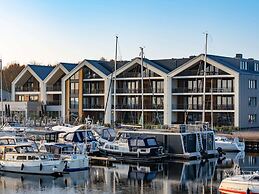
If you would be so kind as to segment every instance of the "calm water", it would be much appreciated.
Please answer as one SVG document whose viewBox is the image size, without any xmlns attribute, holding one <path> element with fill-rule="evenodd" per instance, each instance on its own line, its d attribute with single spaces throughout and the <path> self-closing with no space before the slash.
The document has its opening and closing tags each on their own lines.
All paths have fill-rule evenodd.
<svg viewBox="0 0 259 194">
<path fill-rule="evenodd" d="M 6 194 L 23 193 L 29 194 L 38 193 L 36 194 L 81 193 L 121 193 L 125 194 L 130 193 L 147 193 L 151 194 L 156 193 L 165 194 L 170 193 L 189 194 L 193 193 L 198 194 L 203 193 L 219 193 L 218 188 L 221 180 L 225 177 L 245 171 L 259 170 L 259 155 L 255 155 L 240 153 L 228 153 L 225 160 L 219 161 L 216 159 L 211 159 L 207 162 L 195 161 L 176 161 L 168 163 L 149 165 L 138 165 L 114 164 L 108 167 L 98 166 L 92 166 L 88 171 L 75 172 L 56 178 L 48 176 L 20 175 L 9 173 L 1 173 L 0 180 L 0 194 Z"/>
</svg>

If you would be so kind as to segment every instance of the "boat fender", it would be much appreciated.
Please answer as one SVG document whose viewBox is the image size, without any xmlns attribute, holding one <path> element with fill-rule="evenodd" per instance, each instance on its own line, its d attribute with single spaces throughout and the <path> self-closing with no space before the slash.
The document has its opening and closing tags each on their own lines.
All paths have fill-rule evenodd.
<svg viewBox="0 0 259 194">
<path fill-rule="evenodd" d="M 22 162 L 21 166 L 21 170 L 25 169 L 24 168 L 24 164 Z"/>
<path fill-rule="evenodd" d="M 42 171 L 43 167 L 42 162 L 40 165 L 40 171 Z"/>
</svg>

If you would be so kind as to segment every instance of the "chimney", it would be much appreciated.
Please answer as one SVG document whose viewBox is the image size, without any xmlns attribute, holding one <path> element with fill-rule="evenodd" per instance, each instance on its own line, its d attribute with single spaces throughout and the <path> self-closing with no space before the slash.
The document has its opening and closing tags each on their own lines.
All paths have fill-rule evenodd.
<svg viewBox="0 0 259 194">
<path fill-rule="evenodd" d="M 242 59 L 243 57 L 243 55 L 239 53 L 240 54 L 236 54 L 236 58 Z"/>
</svg>

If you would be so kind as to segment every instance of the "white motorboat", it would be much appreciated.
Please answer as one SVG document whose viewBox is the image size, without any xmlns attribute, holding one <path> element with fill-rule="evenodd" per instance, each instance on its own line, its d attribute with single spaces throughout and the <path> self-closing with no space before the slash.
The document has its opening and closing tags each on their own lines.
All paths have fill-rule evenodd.
<svg viewBox="0 0 259 194">
<path fill-rule="evenodd" d="M 66 164 L 66 162 L 62 160 L 55 160 L 52 155 L 48 154 L 40 154 L 34 151 L 33 147 L 29 144 L 21 144 L 17 145 L 1 145 L 0 148 L 0 171 L 12 172 L 19 173 L 36 174 L 55 175 L 62 175 L 64 169 Z"/>
<path fill-rule="evenodd" d="M 245 144 L 244 142 L 240 142 L 238 138 L 234 138 L 233 140 L 226 137 L 220 136 L 216 136 L 215 139 L 215 144 L 216 148 L 220 148 L 224 151 L 244 151 L 245 149 Z"/>
<path fill-rule="evenodd" d="M 62 126 L 58 126 L 52 127 L 52 130 L 60 133 L 59 137 L 61 142 L 75 143 L 79 146 L 83 147 L 83 146 L 86 142 L 87 146 L 87 150 L 89 154 L 93 154 L 99 152 L 98 148 L 98 143 L 94 136 L 92 130 L 88 129 L 86 125 L 79 125 L 77 126 L 72 127 Z"/>
<path fill-rule="evenodd" d="M 7 122 L 9 123 L 5 123 L 2 127 L 1 129 L 2 131 L 17 132 L 22 132 L 30 129 L 31 128 L 21 126 L 20 123 L 14 122 Z"/>
<path fill-rule="evenodd" d="M 67 161 L 67 165 L 65 167 L 64 171 L 69 172 L 85 170 L 89 168 L 89 159 L 85 152 L 80 152 L 79 149 L 77 149 L 76 145 L 69 144 L 53 143 L 46 143 L 45 146 L 47 152 L 54 154 L 54 158 L 61 159 Z"/>
<path fill-rule="evenodd" d="M 147 162 L 149 161 L 160 160 L 166 157 L 167 156 L 163 151 L 163 147 L 158 145 L 158 144 L 155 137 L 146 137 L 138 134 L 134 136 L 126 131 L 120 131 L 117 136 L 113 142 L 107 142 L 102 145 L 99 146 L 100 153 L 104 155 L 114 156 L 117 160 L 130 161 L 142 161 Z"/>
<path fill-rule="evenodd" d="M 256 173 L 250 174 L 238 175 L 224 179 L 221 183 L 219 187 L 219 191 L 223 194 L 259 194 L 259 175 L 256 171 Z"/>
</svg>

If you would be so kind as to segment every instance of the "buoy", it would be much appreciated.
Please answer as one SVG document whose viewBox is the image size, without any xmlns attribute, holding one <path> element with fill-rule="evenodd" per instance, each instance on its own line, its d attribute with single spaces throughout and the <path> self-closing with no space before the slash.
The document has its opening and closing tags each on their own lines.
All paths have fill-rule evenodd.
<svg viewBox="0 0 259 194">
<path fill-rule="evenodd" d="M 40 164 L 40 171 L 42 171 L 43 166 L 44 165 Z"/>
<path fill-rule="evenodd" d="M 25 169 L 24 168 L 24 164 L 21 165 L 21 170 Z"/>
</svg>

